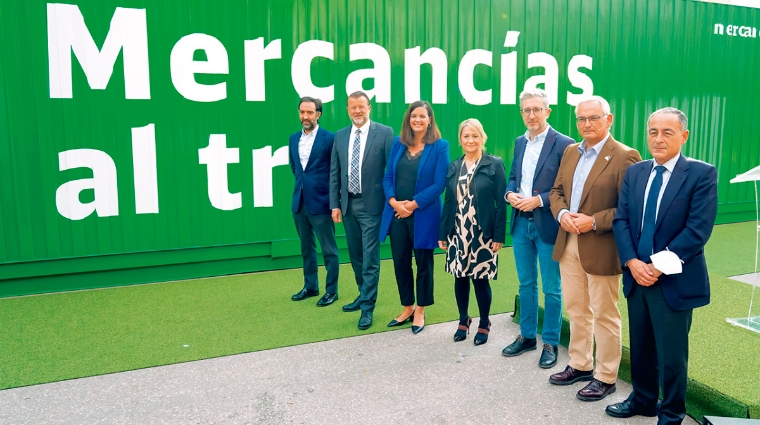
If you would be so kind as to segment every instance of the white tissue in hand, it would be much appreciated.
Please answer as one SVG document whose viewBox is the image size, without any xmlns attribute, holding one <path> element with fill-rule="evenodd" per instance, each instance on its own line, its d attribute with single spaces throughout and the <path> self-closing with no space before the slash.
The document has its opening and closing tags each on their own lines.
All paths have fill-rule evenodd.
<svg viewBox="0 0 760 425">
<path fill-rule="evenodd" d="M 656 269 L 667 275 L 678 274 L 682 272 L 682 264 L 680 258 L 675 253 L 665 250 L 654 254 L 650 257 L 653 265 Z"/>
</svg>

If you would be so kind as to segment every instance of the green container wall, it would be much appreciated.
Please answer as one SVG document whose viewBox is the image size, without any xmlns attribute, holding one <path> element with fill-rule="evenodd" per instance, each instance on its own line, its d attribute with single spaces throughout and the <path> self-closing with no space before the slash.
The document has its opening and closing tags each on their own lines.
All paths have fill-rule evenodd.
<svg viewBox="0 0 760 425">
<path fill-rule="evenodd" d="M 559 131 L 578 139 L 567 94 L 583 92 L 571 83 L 570 64 L 575 55 L 591 56 L 592 68 L 579 70 L 593 81 L 593 93 L 609 99 L 615 119 L 611 133 L 619 140 L 637 148 L 646 159 L 646 117 L 658 107 L 673 106 L 686 111 L 692 132 L 683 153 L 716 165 L 719 170 L 719 222 L 754 219 L 754 193 L 750 184 L 729 185 L 730 178 L 760 163 L 758 106 L 752 101 L 760 96 L 760 86 L 756 81 L 759 38 L 715 33 L 715 24 L 760 27 L 760 10 L 682 0 L 528 0 L 502 1 L 310 0 L 233 1 L 189 0 L 180 3 L 142 0 L 75 1 L 98 50 L 102 47 L 117 7 L 145 10 L 149 64 L 150 99 L 125 99 L 124 51 L 118 55 L 106 90 L 92 90 L 77 58 L 72 54 L 72 98 L 51 98 L 48 47 L 48 3 L 35 0 L 1 0 L 0 5 L 0 296 L 158 281 L 300 266 L 300 256 L 290 210 L 293 177 L 287 165 L 272 169 L 273 207 L 254 207 L 253 150 L 271 146 L 272 152 L 287 145 L 288 136 L 299 130 L 296 90 L 291 77 L 292 54 L 300 44 L 314 39 L 332 43 L 334 59 L 318 58 L 295 73 L 310 73 L 316 86 L 334 85 L 334 101 L 325 104 L 321 125 L 333 131 L 350 124 L 345 109 L 347 78 L 352 71 L 376 67 L 371 60 L 350 60 L 350 44 L 370 42 L 382 47 L 390 57 L 391 102 L 373 100 L 372 118 L 398 130 L 405 110 L 405 49 L 442 49 L 448 62 L 447 101 L 433 105 L 443 136 L 452 143 L 452 157 L 458 155 L 457 126 L 465 118 L 478 117 L 489 135 L 487 149 L 511 162 L 514 138 L 525 131 L 514 99 L 502 105 L 502 55 L 516 52 L 516 93 L 531 76 L 546 74 L 543 67 L 528 68 L 528 54 L 544 52 L 557 60 L 558 98 L 549 122 Z M 59 153 L 71 149 L 97 149 L 109 155 L 117 169 L 118 215 L 70 220 L 57 212 L 56 189 L 69 181 L 93 177 L 88 167 L 59 171 Z M 181 38 L 198 32 L 216 38 L 228 52 L 228 75 L 196 75 L 196 82 L 207 84 L 226 83 L 226 98 L 212 103 L 185 99 L 173 85 L 170 63 L 172 49 Z M 159 213 L 137 214 L 133 176 L 132 129 L 154 124 Z M 207 168 L 199 162 L 199 150 L 208 146 L 211 134 L 224 134 L 228 148 L 238 148 L 239 163 L 227 165 L 229 193 L 241 193 L 242 208 L 226 211 L 213 208 L 207 193 Z M 281 58 L 265 61 L 265 101 L 246 101 L 244 41 L 262 37 L 265 45 L 281 39 Z M 472 106 L 461 95 L 457 74 L 464 54 L 477 48 L 491 52 L 493 66 L 476 66 L 473 85 L 479 90 L 492 89 L 490 104 Z M 421 66 L 421 98 L 432 99 L 432 66 Z M 508 30 L 520 32 L 516 47 L 504 47 Z M 94 200 L 92 189 L 81 193 L 81 203 Z M 206 60 L 206 52 L 198 50 L 193 59 Z M 367 79 L 363 88 L 374 89 L 374 79 Z"/>
</svg>

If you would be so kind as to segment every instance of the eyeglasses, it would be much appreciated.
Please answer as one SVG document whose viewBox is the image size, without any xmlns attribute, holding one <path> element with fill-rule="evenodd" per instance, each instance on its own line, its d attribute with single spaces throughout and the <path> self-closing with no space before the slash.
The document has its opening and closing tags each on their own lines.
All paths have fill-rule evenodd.
<svg viewBox="0 0 760 425">
<path fill-rule="evenodd" d="M 587 117 L 576 117 L 576 122 L 579 124 L 585 124 L 587 121 L 592 123 L 596 123 L 600 120 L 608 115 L 609 114 L 604 114 L 602 115 L 594 115 Z"/>
<path fill-rule="evenodd" d="M 529 108 L 521 109 L 520 112 L 522 115 L 529 116 L 532 112 L 535 116 L 542 112 L 545 109 L 536 107 L 534 108 Z"/>
</svg>

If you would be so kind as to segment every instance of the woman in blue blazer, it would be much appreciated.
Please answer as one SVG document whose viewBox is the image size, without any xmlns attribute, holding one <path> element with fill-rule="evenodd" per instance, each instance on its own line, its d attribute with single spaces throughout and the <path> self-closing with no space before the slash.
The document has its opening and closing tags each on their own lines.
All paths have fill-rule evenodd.
<svg viewBox="0 0 760 425">
<path fill-rule="evenodd" d="M 416 334 L 424 330 L 425 320 L 424 307 L 434 304 L 433 289 L 434 250 L 438 245 L 438 231 L 442 208 L 441 195 L 444 191 L 449 155 L 448 142 L 442 139 L 436 124 L 431 106 L 427 101 L 418 101 L 411 104 L 404 117 L 400 136 L 394 140 L 383 180 L 384 191 L 387 202 L 383 212 L 380 234 L 381 242 L 390 234 L 391 249 L 401 304 L 404 308 L 403 312 L 388 324 L 389 327 L 398 326 L 412 320 L 412 331 Z M 412 251 L 417 265 L 416 294 L 417 307 L 415 307 L 415 281 L 412 269 Z"/>
</svg>

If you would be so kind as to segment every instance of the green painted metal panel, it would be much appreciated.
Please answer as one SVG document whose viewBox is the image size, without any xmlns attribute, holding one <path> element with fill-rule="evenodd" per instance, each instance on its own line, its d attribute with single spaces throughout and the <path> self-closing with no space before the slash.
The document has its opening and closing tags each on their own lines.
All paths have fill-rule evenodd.
<svg viewBox="0 0 760 425">
<path fill-rule="evenodd" d="M 372 118 L 398 129 L 409 100 L 432 99 L 438 123 L 455 156 L 458 123 L 469 116 L 481 119 L 490 138 L 486 148 L 510 161 L 514 138 L 524 131 L 515 98 L 526 84 L 546 87 L 555 97 L 550 123 L 558 130 L 578 139 L 572 111 L 579 95 L 599 94 L 609 99 L 615 119 L 612 131 L 616 138 L 646 153 L 645 118 L 658 107 L 677 106 L 689 115 L 691 135 L 684 152 L 719 167 L 719 222 L 753 219 L 754 193 L 750 184 L 729 185 L 730 178 L 760 163 L 758 106 L 751 102 L 760 92 L 757 80 L 759 9 L 683 0 L 624 1 L 616 0 L 422 0 L 230 1 L 192 0 L 179 3 L 139 0 L 69 1 L 69 5 L 29 0 L 0 2 L 0 284 L 16 288 L 0 294 L 23 293 L 24 279 L 44 279 L 46 283 L 29 292 L 70 288 L 62 282 L 80 273 L 127 269 L 133 260 L 140 271 L 112 284 L 150 281 L 150 267 L 162 267 L 167 278 L 173 267 L 188 267 L 183 255 L 196 262 L 215 261 L 215 267 L 177 273 L 177 277 L 278 268 L 280 259 L 297 264 L 298 246 L 289 208 L 293 181 L 288 165 L 275 165 L 287 151 L 287 136 L 298 130 L 297 101 L 301 94 L 328 98 L 320 125 L 334 131 L 349 124 L 344 107 L 348 92 L 362 87 L 373 94 Z M 69 195 L 61 187 L 87 186 L 93 177 L 101 186 Z M 424 52 L 433 64 L 437 53 L 443 65 L 418 64 L 414 59 Z M 272 246 L 268 248 L 238 251 L 225 262 L 230 247 Z M 223 139 L 227 150 L 214 154 L 208 146 Z M 94 200 L 98 211 L 86 212 Z"/>
</svg>

